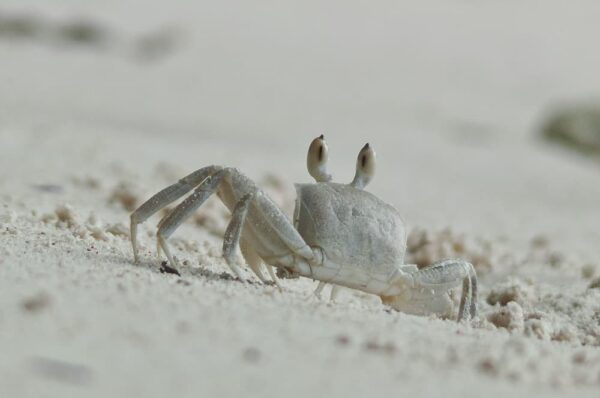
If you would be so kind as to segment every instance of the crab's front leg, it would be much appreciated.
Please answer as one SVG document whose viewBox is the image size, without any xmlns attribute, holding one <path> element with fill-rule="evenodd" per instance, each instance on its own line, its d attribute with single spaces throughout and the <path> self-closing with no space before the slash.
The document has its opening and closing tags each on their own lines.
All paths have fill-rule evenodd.
<svg viewBox="0 0 600 398">
<path fill-rule="evenodd" d="M 210 176 L 223 169 L 219 166 L 209 166 L 200 169 L 188 175 L 172 185 L 162 190 L 153 196 L 139 207 L 131 214 L 130 219 L 131 240 L 135 263 L 139 261 L 137 241 L 137 227 L 158 211 L 174 201 L 180 198 L 205 181 Z"/>
<path fill-rule="evenodd" d="M 452 310 L 452 303 L 447 293 L 451 289 L 462 284 L 462 292 L 457 321 L 463 321 L 475 317 L 477 313 L 477 277 L 473 266 L 468 262 L 458 259 L 439 261 L 418 271 L 415 267 L 402 267 L 401 271 L 389 281 L 390 291 L 394 290 L 394 294 L 382 294 L 381 298 L 384 303 L 402 312 L 424 315 L 428 314 L 449 315 Z"/>
<path fill-rule="evenodd" d="M 245 221 L 249 203 L 255 193 L 248 193 L 241 198 L 236 205 L 232 214 L 232 218 L 228 226 L 224 235 L 223 248 L 223 256 L 230 268 L 241 281 L 242 279 L 241 274 L 234 260 L 235 252 L 235 248 L 239 246 L 241 235 Z M 263 283 L 265 282 L 261 274 L 255 271 L 256 274 Z"/>
<path fill-rule="evenodd" d="M 170 251 L 167 240 L 172 234 L 181 224 L 184 220 L 191 216 L 217 189 L 221 183 L 227 171 L 222 169 L 208 177 L 195 189 L 193 193 L 189 196 L 170 213 L 161 220 L 158 225 L 157 238 L 157 246 L 159 256 L 161 248 L 167 257 L 171 266 L 176 267 L 177 263 Z"/>
<path fill-rule="evenodd" d="M 290 263 L 297 257 L 301 258 L 309 262 L 313 261 L 314 256 L 313 251 L 304 241 L 288 219 L 266 194 L 256 187 L 254 183 L 235 169 L 230 169 L 230 178 L 226 179 L 220 193 L 221 199 L 226 203 L 236 203 L 232 210 L 232 218 L 226 230 L 223 245 L 223 255 L 229 266 L 235 271 L 236 267 L 234 257 L 238 246 L 250 268 L 263 283 L 267 282 L 262 272 L 263 260 L 274 283 L 281 288 L 278 280 L 273 271 L 272 266 Z"/>
<path fill-rule="evenodd" d="M 238 202 L 232 213 L 232 217 L 224 235 L 224 239 L 222 248 L 223 256 L 229 266 L 239 279 L 242 279 L 239 269 L 235 263 L 235 252 L 237 247 L 239 247 L 245 260 L 251 269 L 263 284 L 268 284 L 262 272 L 263 263 L 261 259 L 247 242 L 242 241 L 242 233 L 251 200 L 254 198 L 255 192 L 244 195 Z M 267 269 L 272 280 L 279 289 L 282 289 L 278 279 L 274 273 L 271 266 L 267 264 Z"/>
</svg>

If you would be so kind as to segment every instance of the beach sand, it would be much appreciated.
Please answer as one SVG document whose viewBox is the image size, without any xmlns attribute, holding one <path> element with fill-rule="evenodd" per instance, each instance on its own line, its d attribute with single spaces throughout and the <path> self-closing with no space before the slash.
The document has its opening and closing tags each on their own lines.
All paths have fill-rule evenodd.
<svg viewBox="0 0 600 398">
<path fill-rule="evenodd" d="M 0 396 L 147 396 L 400 396 L 491 397 L 599 396 L 600 372 L 600 164 L 542 141 L 537 131 L 548 111 L 556 104 L 598 96 L 600 55 L 592 50 L 600 31 L 594 17 L 600 10 L 594 2 L 577 9 L 562 1 L 537 5 L 431 1 L 377 8 L 359 3 L 246 4 L 222 5 L 187 3 L 176 6 L 155 0 L 144 2 L 30 2 L 8 1 L 0 7 L 0 174 Z M 234 280 L 221 256 L 222 234 L 230 214 L 217 200 L 211 200 L 170 239 L 181 275 L 166 273 L 156 256 L 155 233 L 159 215 L 140 226 L 141 264 L 133 264 L 129 232 L 129 213 L 154 193 L 194 170 L 213 163 L 240 168 L 289 213 L 294 206 L 294 182 L 310 182 L 305 163 L 308 143 L 321 132 L 326 134 L 335 182 L 351 181 L 358 151 L 368 141 L 377 151 L 377 175 L 367 189 L 399 210 L 410 233 L 406 262 L 425 264 L 446 257 L 464 257 L 476 266 L 480 284 L 480 316 L 471 323 L 402 314 L 383 305 L 378 297 L 344 288 L 334 302 L 312 295 L 317 282 L 306 279 L 282 279 L 283 290 L 260 284 L 249 268 L 243 267 L 245 282 Z"/>
</svg>

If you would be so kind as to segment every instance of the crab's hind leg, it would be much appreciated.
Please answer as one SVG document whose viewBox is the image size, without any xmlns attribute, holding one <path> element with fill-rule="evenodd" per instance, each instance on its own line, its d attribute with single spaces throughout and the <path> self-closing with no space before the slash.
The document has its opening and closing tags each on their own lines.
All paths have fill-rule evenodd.
<svg viewBox="0 0 600 398">
<path fill-rule="evenodd" d="M 209 176 L 222 169 L 220 166 L 209 166 L 200 169 L 192 173 L 181 179 L 176 183 L 162 190 L 153 196 L 136 209 L 130 216 L 130 236 L 134 257 L 134 261 L 137 263 L 139 259 L 137 243 L 137 226 L 145 221 L 151 216 L 164 207 L 183 196 L 203 181 Z"/>
<path fill-rule="evenodd" d="M 439 288 L 450 287 L 457 284 L 462 279 L 462 292 L 458 315 L 458 321 L 466 320 L 473 318 L 477 315 L 477 278 L 473 265 L 463 260 L 455 259 L 439 261 L 413 274 L 415 281 L 419 286 L 426 287 Z"/>
<path fill-rule="evenodd" d="M 478 283 L 476 274 L 473 272 L 469 278 L 471 286 L 470 299 L 470 304 L 468 307 L 468 316 L 471 320 L 477 316 L 478 309 L 477 305 L 478 295 L 478 287 L 477 283 Z"/>
<path fill-rule="evenodd" d="M 462 284 L 462 292 L 457 320 L 464 321 L 477 316 L 477 279 L 475 271 L 472 265 L 465 261 L 457 259 L 440 261 L 419 270 L 416 266 L 408 265 L 400 267 L 399 272 L 384 284 L 384 289 L 380 294 L 383 302 L 400 311 L 424 315 L 433 313 L 440 315 L 450 315 L 452 311 L 452 302 L 447 294 L 449 290 Z"/>
<path fill-rule="evenodd" d="M 478 291 L 478 283 L 477 276 L 475 272 L 474 267 L 469 263 L 470 268 L 469 269 L 469 275 L 468 279 L 470 283 L 470 289 L 471 287 L 470 296 L 470 305 L 468 306 L 469 316 L 471 319 L 476 317 L 478 308 L 477 309 Z M 464 281 L 463 279 L 463 291 L 464 289 Z"/>
<path fill-rule="evenodd" d="M 224 176 L 227 171 L 222 169 L 208 177 L 195 189 L 193 193 L 189 196 L 170 213 L 161 220 L 158 225 L 157 238 L 158 247 L 162 249 L 167 257 L 171 266 L 175 267 L 176 263 L 171 253 L 167 244 L 167 240 L 182 222 L 187 218 L 195 211 L 216 191 Z"/>
</svg>

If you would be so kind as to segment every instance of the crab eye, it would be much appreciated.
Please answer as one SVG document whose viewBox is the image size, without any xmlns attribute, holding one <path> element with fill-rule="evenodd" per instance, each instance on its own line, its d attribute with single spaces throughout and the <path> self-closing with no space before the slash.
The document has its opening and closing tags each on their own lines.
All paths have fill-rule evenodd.
<svg viewBox="0 0 600 398">
<path fill-rule="evenodd" d="M 361 189 L 365 187 L 370 181 L 373 177 L 375 172 L 375 152 L 369 144 L 367 143 L 361 150 L 358 155 L 357 159 L 356 168 L 356 173 L 354 179 L 351 184 L 355 187 Z"/>
<path fill-rule="evenodd" d="M 312 141 L 309 147 L 307 161 L 307 165 L 310 172 L 311 166 L 318 167 L 323 164 L 327 162 L 328 154 L 327 146 L 324 139 L 324 135 L 321 135 Z"/>
<path fill-rule="evenodd" d="M 319 144 L 318 147 L 318 153 L 317 158 L 319 162 L 321 162 L 323 161 L 323 157 L 325 153 L 325 149 L 323 145 L 321 144 Z"/>
<path fill-rule="evenodd" d="M 375 169 L 375 152 L 369 144 L 368 142 L 360 151 L 359 156 L 360 165 L 358 165 L 363 172 L 367 174 L 371 177 L 374 175 Z"/>
<path fill-rule="evenodd" d="M 307 167 L 310 174 L 317 182 L 322 182 L 329 181 L 331 177 L 326 170 L 326 165 L 328 158 L 328 149 L 325 140 L 324 135 L 321 135 L 313 140 L 310 145 L 307 156 Z"/>
</svg>

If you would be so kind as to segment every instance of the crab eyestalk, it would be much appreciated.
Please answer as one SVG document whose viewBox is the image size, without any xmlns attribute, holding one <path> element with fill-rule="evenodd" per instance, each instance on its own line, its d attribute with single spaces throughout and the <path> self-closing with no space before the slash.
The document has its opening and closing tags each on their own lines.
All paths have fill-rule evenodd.
<svg viewBox="0 0 600 398">
<path fill-rule="evenodd" d="M 358 189 L 364 189 L 368 184 L 374 176 L 375 172 L 375 160 L 376 156 L 375 151 L 369 146 L 368 142 L 361 150 L 358 155 L 357 159 L 356 168 L 356 172 L 353 181 L 349 184 Z"/>
<path fill-rule="evenodd" d="M 332 176 L 328 174 L 326 169 L 328 157 L 328 149 L 323 134 L 312 141 L 309 147 L 307 155 L 307 166 L 309 174 L 318 182 L 327 182 L 331 180 Z"/>
</svg>

